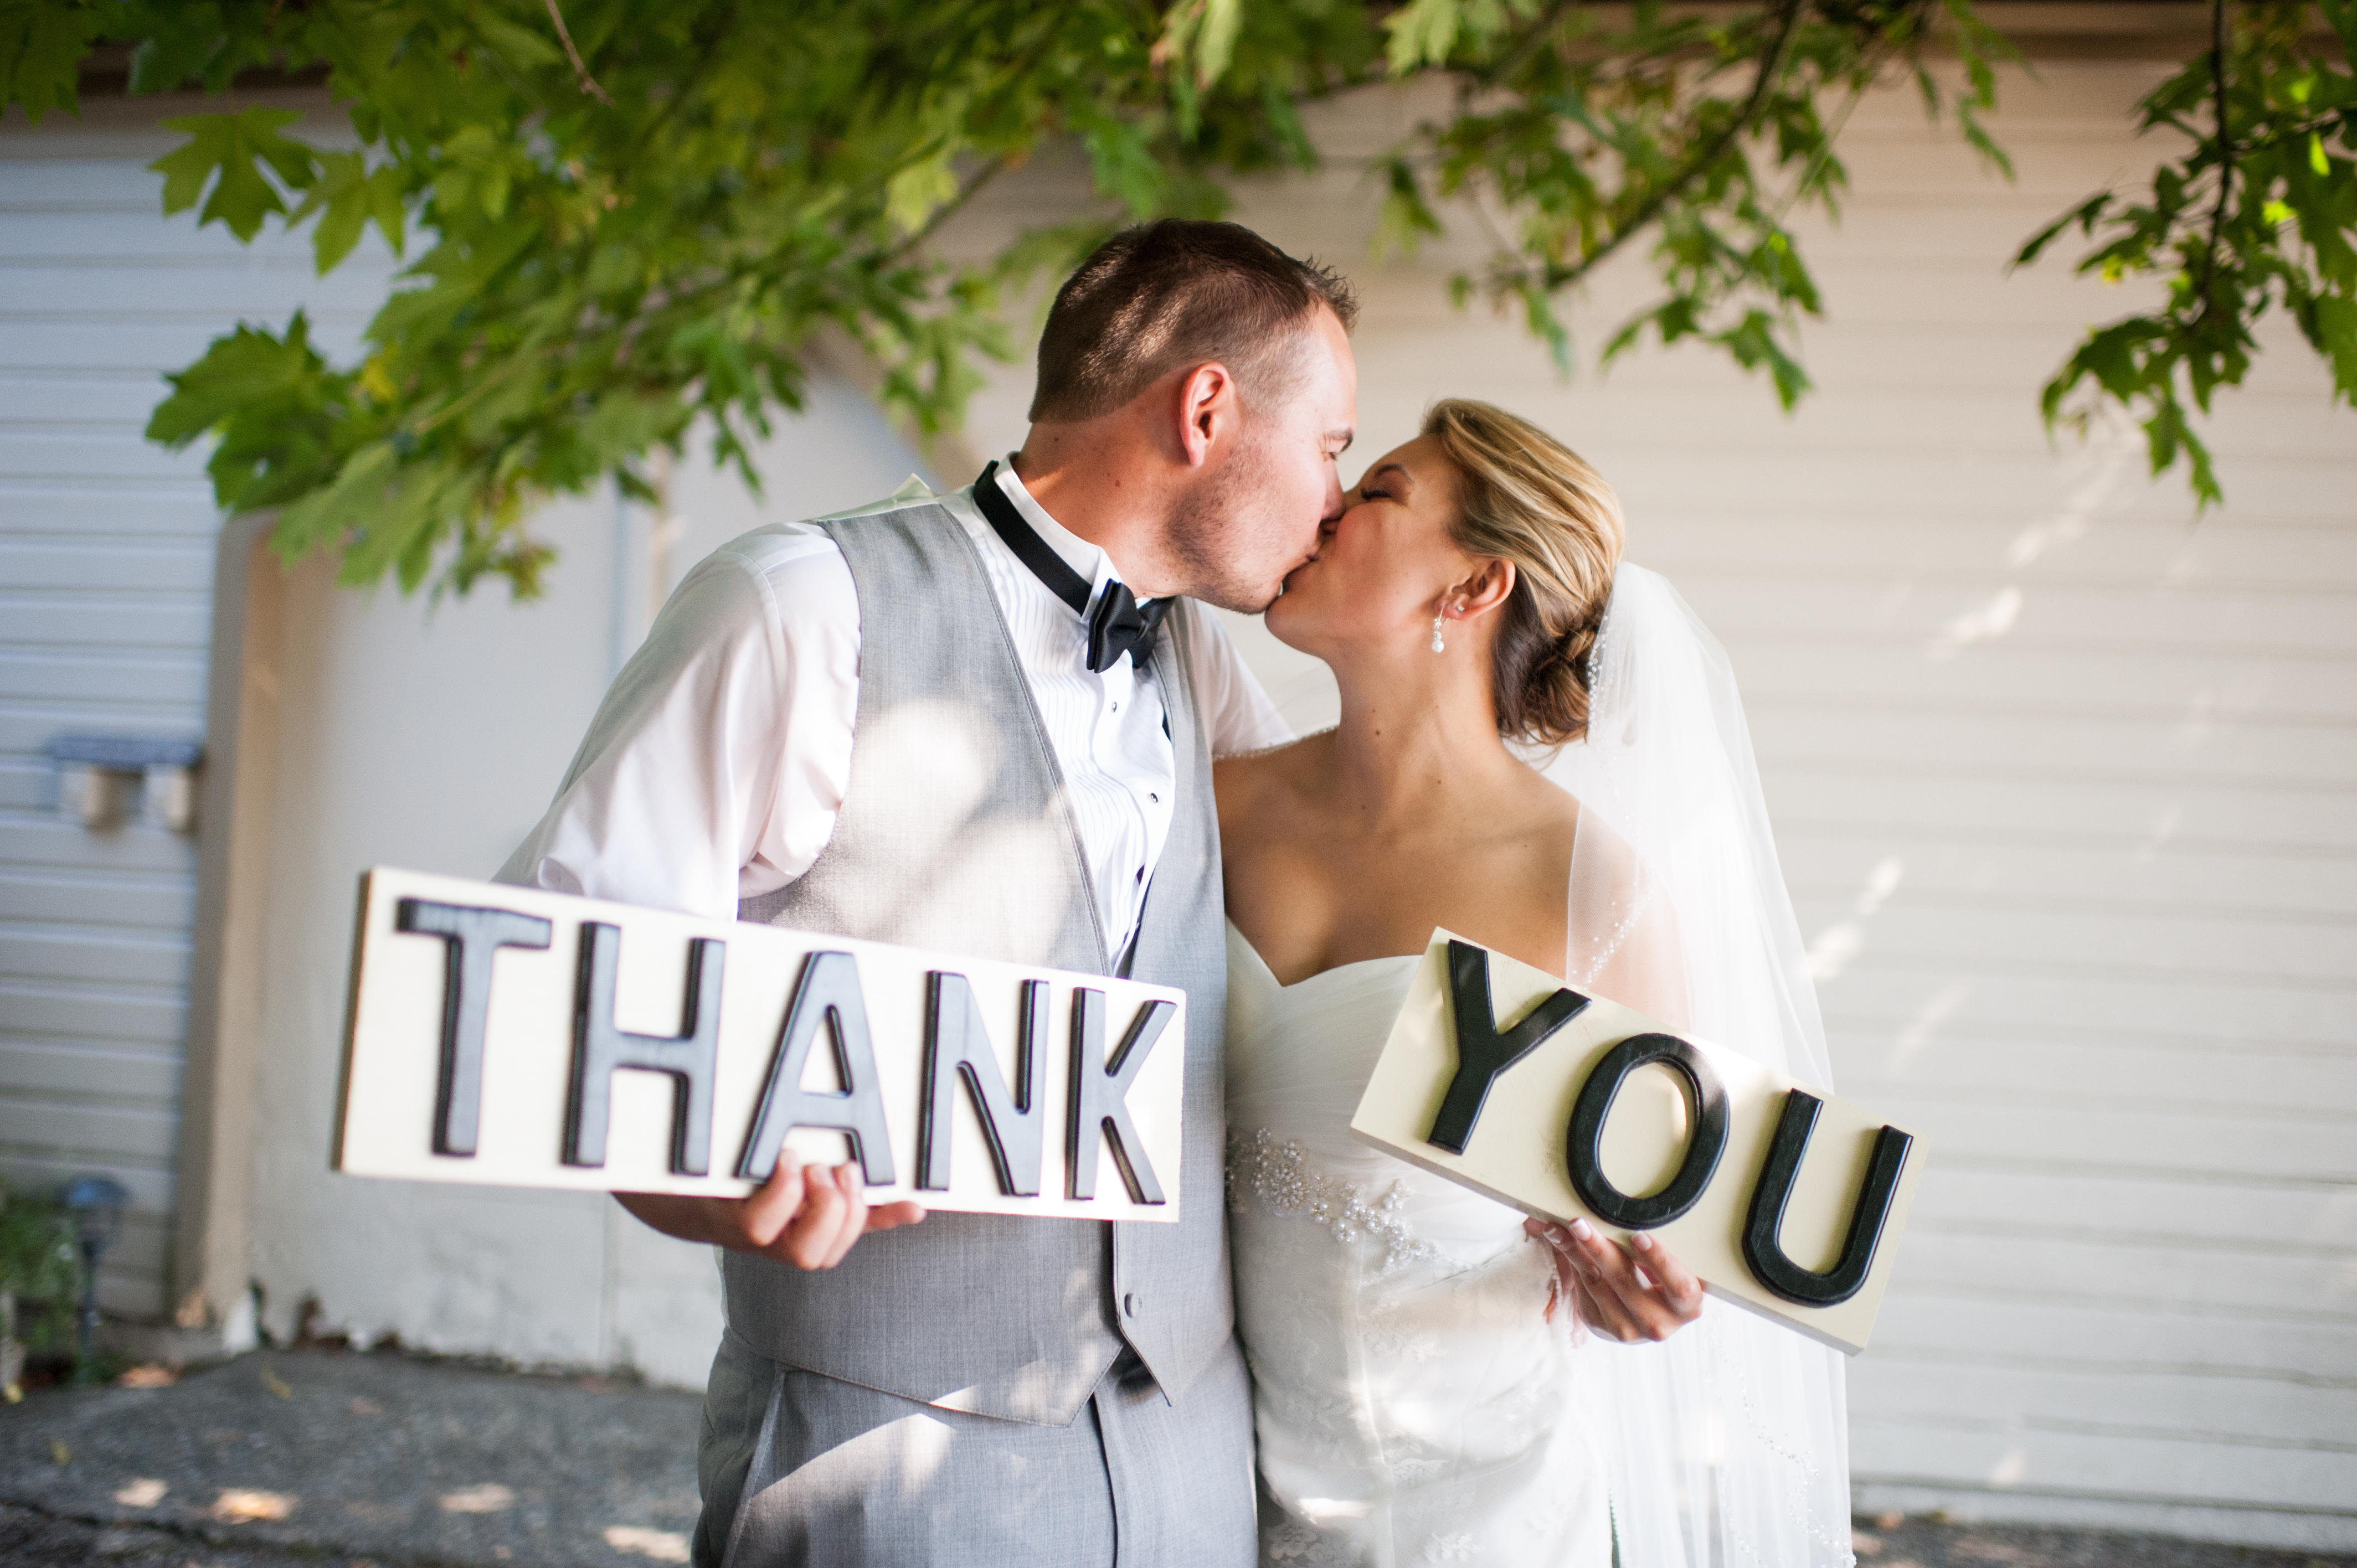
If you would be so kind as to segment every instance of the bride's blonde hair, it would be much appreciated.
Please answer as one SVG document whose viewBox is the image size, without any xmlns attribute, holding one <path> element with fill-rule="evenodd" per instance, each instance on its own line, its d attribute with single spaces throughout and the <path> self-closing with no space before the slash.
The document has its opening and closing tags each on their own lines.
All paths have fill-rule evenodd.
<svg viewBox="0 0 2357 1568">
<path fill-rule="evenodd" d="M 1588 719 L 1587 658 L 1599 627 L 1626 538 L 1620 503 L 1610 486 L 1583 458 L 1530 422 L 1478 400 L 1446 399 L 1431 406 L 1421 432 L 1437 442 L 1458 475 L 1458 510 L 1450 532 L 1458 543 L 1471 553 L 1510 561 L 1516 568 L 1516 584 L 1501 612 L 1492 651 L 1492 682 L 1500 733 L 1510 738 L 1549 746 L 1581 738 Z"/>
</svg>

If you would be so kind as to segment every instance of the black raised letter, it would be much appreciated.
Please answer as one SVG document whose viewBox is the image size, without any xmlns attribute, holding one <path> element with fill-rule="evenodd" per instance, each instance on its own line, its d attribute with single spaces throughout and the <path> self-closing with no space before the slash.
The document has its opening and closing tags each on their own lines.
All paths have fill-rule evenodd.
<svg viewBox="0 0 2357 1568">
<path fill-rule="evenodd" d="M 1042 1159 L 1047 1052 L 1043 1048 L 1049 983 L 1042 981 L 1024 981 L 1017 1044 L 1017 1093 L 1010 1096 L 966 976 L 934 971 L 929 976 L 923 1096 L 921 1100 L 917 1187 L 928 1190 L 947 1190 L 951 1178 L 951 1124 L 956 1083 L 962 1077 L 981 1122 L 1002 1193 L 1009 1196 L 1038 1197 Z"/>
<path fill-rule="evenodd" d="M 609 1120 L 611 1075 L 623 1069 L 666 1073 L 675 1080 L 669 1168 L 674 1175 L 703 1176 L 707 1170 L 722 993 L 725 942 L 696 938 L 688 944 L 681 1033 L 676 1037 L 638 1035 L 619 1029 L 613 1021 L 621 931 L 612 924 L 584 922 L 575 1024 L 574 1069 L 568 1102 L 564 1159 L 570 1165 L 596 1167 L 605 1165 Z"/>
<path fill-rule="evenodd" d="M 1742 1239 L 1744 1257 L 1756 1280 L 1776 1295 L 1803 1305 L 1829 1306 L 1851 1298 L 1867 1280 L 1912 1141 L 1910 1135 L 1886 1124 L 1878 1133 L 1840 1255 L 1831 1269 L 1822 1273 L 1801 1268 L 1783 1252 L 1779 1237 L 1784 1213 L 1823 1102 L 1797 1087 L 1789 1092 L 1751 1200 Z"/>
<path fill-rule="evenodd" d="M 1724 1087 L 1702 1053 L 1687 1041 L 1654 1032 L 1631 1036 L 1609 1050 L 1591 1071 L 1575 1102 L 1566 1139 L 1566 1160 L 1570 1180 L 1585 1204 L 1608 1222 L 1631 1230 L 1647 1230 L 1668 1223 L 1691 1209 L 1706 1189 L 1727 1145 L 1729 1113 Z M 1670 1182 L 1654 1194 L 1632 1197 L 1619 1191 L 1603 1173 L 1600 1161 L 1601 1136 L 1616 1098 L 1630 1072 L 1657 1061 L 1679 1072 L 1692 1095 L 1695 1112 L 1683 1161 Z"/>
<path fill-rule="evenodd" d="M 553 928 L 548 920 L 505 909 L 463 907 L 404 897 L 396 906 L 396 928 L 402 931 L 440 937 L 446 943 L 446 977 L 433 1150 L 439 1155 L 471 1158 L 477 1152 L 486 1024 L 495 955 L 502 946 L 544 950 L 550 948 Z"/>
<path fill-rule="evenodd" d="M 834 1130 L 847 1133 L 867 1185 L 883 1187 L 895 1181 L 893 1159 L 856 961 L 852 953 L 815 950 L 809 955 L 791 1001 L 762 1099 L 737 1170 L 741 1178 L 763 1182 L 772 1174 L 784 1136 L 797 1126 Z M 823 1023 L 830 1036 L 842 1092 L 803 1090 L 803 1073 Z"/>
<path fill-rule="evenodd" d="M 1496 1078 L 1577 1015 L 1589 1004 L 1589 999 L 1567 989 L 1558 990 L 1544 1000 L 1510 1030 L 1499 1032 L 1491 1002 L 1487 950 L 1452 939 L 1449 944 L 1448 972 L 1454 1015 L 1458 1065 L 1426 1140 L 1449 1153 L 1463 1155 Z"/>
<path fill-rule="evenodd" d="M 1067 1147 L 1067 1197 L 1077 1201 L 1094 1198 L 1099 1129 L 1111 1140 L 1113 1155 L 1133 1204 L 1160 1205 L 1166 1201 L 1126 1108 L 1125 1097 L 1146 1058 L 1177 1011 L 1171 1002 L 1151 1000 L 1136 1013 L 1117 1051 L 1108 1062 L 1104 1053 L 1103 993 L 1078 987 L 1073 997 L 1071 1112 Z"/>
</svg>

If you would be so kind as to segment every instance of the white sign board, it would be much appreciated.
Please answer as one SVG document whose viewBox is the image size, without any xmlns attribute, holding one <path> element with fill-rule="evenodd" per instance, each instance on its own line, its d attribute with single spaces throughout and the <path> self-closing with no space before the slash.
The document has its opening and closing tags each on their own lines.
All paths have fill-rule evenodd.
<svg viewBox="0 0 2357 1568">
<path fill-rule="evenodd" d="M 1583 1216 L 1618 1238 L 1644 1230 L 1659 1238 L 1716 1294 L 1852 1354 L 1866 1347 L 1922 1163 L 1921 1142 L 1852 1102 L 1807 1088 L 1738 1054 L 1679 1033 L 1628 1007 L 1574 991 L 1543 971 L 1437 931 L 1351 1125 L 1355 1133 L 1405 1159 L 1529 1213 L 1560 1222 Z"/>
<path fill-rule="evenodd" d="M 1169 1222 L 1179 1219 L 1180 1108 L 1186 1038 L 1185 993 L 1171 988 L 379 867 L 363 876 L 333 1168 L 350 1174 L 477 1184 L 741 1197 L 770 1175 L 781 1144 L 815 1162 L 860 1161 L 872 1201 L 911 1198 L 935 1209 Z"/>
</svg>

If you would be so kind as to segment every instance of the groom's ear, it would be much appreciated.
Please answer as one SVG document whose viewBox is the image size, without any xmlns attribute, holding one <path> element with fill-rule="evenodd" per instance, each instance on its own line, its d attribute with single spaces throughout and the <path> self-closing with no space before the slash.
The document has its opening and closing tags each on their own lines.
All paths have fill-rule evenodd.
<svg viewBox="0 0 2357 1568">
<path fill-rule="evenodd" d="M 1178 448 L 1182 463 L 1191 467 L 1205 467 L 1216 444 L 1234 435 L 1243 414 L 1233 376 L 1224 365 L 1212 360 L 1197 366 L 1178 378 L 1177 395 Z"/>
</svg>

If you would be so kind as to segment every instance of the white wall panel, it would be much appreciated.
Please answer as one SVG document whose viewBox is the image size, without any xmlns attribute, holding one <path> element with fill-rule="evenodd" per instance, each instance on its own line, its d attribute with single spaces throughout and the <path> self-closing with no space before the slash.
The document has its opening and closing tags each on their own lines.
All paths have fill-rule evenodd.
<svg viewBox="0 0 2357 1568">
<path fill-rule="evenodd" d="M 278 325 L 298 303 L 319 301 L 325 333 L 349 340 L 385 268 L 366 255 L 331 285 L 314 280 L 304 248 L 266 238 L 249 250 L 186 216 L 166 221 L 148 162 L 178 139 L 98 103 L 81 124 L 57 115 L 35 128 L 13 113 L 0 128 L 0 1178 L 38 1188 L 81 1169 L 110 1170 L 135 1192 L 135 1211 L 102 1279 L 102 1300 L 119 1312 L 164 1311 L 194 875 L 193 843 L 139 822 L 95 834 L 57 815 L 57 779 L 41 748 L 59 733 L 201 735 L 216 516 L 198 453 L 166 454 L 141 433 L 171 371 L 242 317 Z"/>
</svg>

